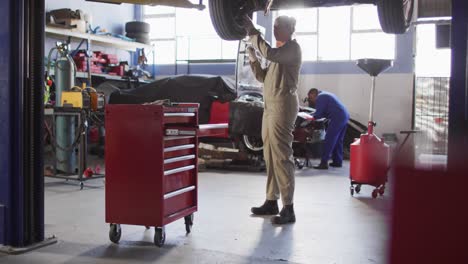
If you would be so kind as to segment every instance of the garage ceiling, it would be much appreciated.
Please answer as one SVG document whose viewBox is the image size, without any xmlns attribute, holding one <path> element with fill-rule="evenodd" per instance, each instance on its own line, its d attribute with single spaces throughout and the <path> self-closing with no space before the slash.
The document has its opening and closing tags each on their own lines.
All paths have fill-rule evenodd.
<svg viewBox="0 0 468 264">
<path fill-rule="evenodd" d="M 443 17 L 447 17 L 451 16 L 451 11 L 452 7 L 451 4 L 451 0 L 419 0 L 418 3 L 418 18 L 424 18 Z"/>
</svg>

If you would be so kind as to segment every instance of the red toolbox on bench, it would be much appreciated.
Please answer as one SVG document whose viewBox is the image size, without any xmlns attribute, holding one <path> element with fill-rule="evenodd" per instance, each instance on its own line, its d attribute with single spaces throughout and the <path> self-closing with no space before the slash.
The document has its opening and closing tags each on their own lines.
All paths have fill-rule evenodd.
<svg viewBox="0 0 468 264">
<path fill-rule="evenodd" d="M 165 233 L 164 226 L 181 218 L 185 218 L 186 232 L 190 232 L 193 221 L 193 213 L 197 211 L 198 173 L 197 163 L 198 141 L 197 133 L 198 123 L 198 104 L 175 104 L 169 107 L 158 105 L 106 105 L 105 127 L 106 131 L 105 154 L 106 172 L 105 194 L 106 222 L 110 224 L 109 238 L 112 242 L 118 243 L 122 234 L 121 224 L 155 227 L 154 243 L 158 246 L 163 246 L 165 239 Z"/>
</svg>

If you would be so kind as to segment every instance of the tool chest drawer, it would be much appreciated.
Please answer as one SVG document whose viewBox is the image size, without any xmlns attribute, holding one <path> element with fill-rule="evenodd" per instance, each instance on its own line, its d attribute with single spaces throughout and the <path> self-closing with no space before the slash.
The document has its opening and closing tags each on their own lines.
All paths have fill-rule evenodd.
<svg viewBox="0 0 468 264">
<path fill-rule="evenodd" d="M 191 144 L 195 144 L 196 140 L 195 136 L 165 136 L 164 139 L 164 146 L 165 148 L 183 145 Z"/>
<path fill-rule="evenodd" d="M 183 210 L 188 207 L 196 205 L 196 190 L 195 186 L 191 186 L 166 194 L 164 197 L 164 216 L 167 217 L 178 212 Z"/>
<path fill-rule="evenodd" d="M 186 144 L 184 145 L 175 146 L 164 148 L 163 152 L 164 157 L 164 161 L 165 160 L 182 156 L 191 155 L 195 155 L 196 153 L 196 145 L 194 144 Z"/>
<path fill-rule="evenodd" d="M 164 169 L 165 173 L 171 171 L 178 168 L 185 167 L 192 165 L 196 165 L 196 158 L 195 154 L 191 154 L 189 155 L 182 156 L 166 159 L 164 161 Z"/>
<path fill-rule="evenodd" d="M 163 115 L 164 119 L 163 120 L 164 124 L 181 124 L 195 126 L 198 124 L 198 109 L 194 107 L 166 107 L 165 106 Z"/>
<path fill-rule="evenodd" d="M 165 194 L 194 185 L 195 185 L 195 167 L 196 166 L 192 165 L 187 166 L 171 170 L 165 171 L 165 189 L 164 187 Z"/>
</svg>

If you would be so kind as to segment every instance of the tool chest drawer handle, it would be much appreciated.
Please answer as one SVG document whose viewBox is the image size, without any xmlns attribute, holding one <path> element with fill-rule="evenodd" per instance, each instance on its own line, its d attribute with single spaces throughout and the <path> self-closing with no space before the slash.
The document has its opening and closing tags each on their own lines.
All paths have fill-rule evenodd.
<svg viewBox="0 0 468 264">
<path fill-rule="evenodd" d="M 166 176 L 181 172 L 188 171 L 194 169 L 195 167 L 194 165 L 190 165 L 188 166 L 182 167 L 170 170 L 164 171 L 164 176 Z"/>
<path fill-rule="evenodd" d="M 168 193 L 164 195 L 164 199 L 168 199 L 184 193 L 191 192 L 189 191 L 195 190 L 196 187 L 194 186 L 190 186 L 179 190 Z"/>
<path fill-rule="evenodd" d="M 187 156 L 183 156 L 167 159 L 164 160 L 164 164 L 168 164 L 177 162 L 182 161 L 190 160 L 195 159 L 195 155 L 185 155 Z"/>
<path fill-rule="evenodd" d="M 186 144 L 188 145 L 183 145 L 171 147 L 165 148 L 164 150 L 165 154 L 166 152 L 170 152 L 174 151 L 190 149 L 195 148 L 195 145 L 193 144 Z"/>
<path fill-rule="evenodd" d="M 187 139 L 192 139 L 196 137 L 192 136 L 165 136 L 164 139 L 166 141 L 174 140 Z"/>
<path fill-rule="evenodd" d="M 217 124 L 207 124 L 199 125 L 199 129 L 203 130 L 206 129 L 215 129 L 228 128 L 228 124 L 226 123 L 221 123 Z"/>
<path fill-rule="evenodd" d="M 164 113 L 164 117 L 194 117 L 195 115 L 195 113 Z"/>
</svg>

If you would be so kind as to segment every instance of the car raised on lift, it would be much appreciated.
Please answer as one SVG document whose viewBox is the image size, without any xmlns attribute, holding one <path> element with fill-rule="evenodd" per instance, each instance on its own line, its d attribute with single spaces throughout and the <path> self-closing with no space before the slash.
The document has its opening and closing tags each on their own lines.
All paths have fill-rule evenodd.
<svg viewBox="0 0 468 264">
<path fill-rule="evenodd" d="M 208 1 L 209 9 L 212 22 L 215 29 L 219 36 L 226 40 L 239 40 L 244 38 L 247 32 L 243 24 L 243 17 L 257 11 L 263 11 L 267 13 L 272 10 L 301 8 L 341 6 L 359 4 L 373 4 L 377 6 L 378 14 L 381 27 L 384 32 L 394 34 L 401 34 L 406 32 L 410 25 L 412 17 L 414 4 L 414 0 L 204 0 L 200 0 L 195 3 L 189 0 L 86 0 L 86 1 L 110 3 L 118 4 L 125 3 L 148 5 L 159 5 L 188 8 L 192 8 L 205 9 L 204 2 Z"/>
</svg>

